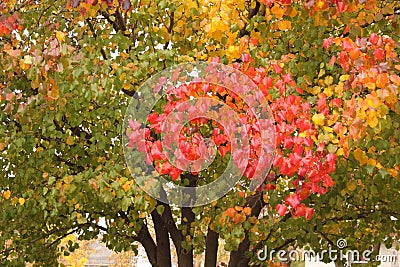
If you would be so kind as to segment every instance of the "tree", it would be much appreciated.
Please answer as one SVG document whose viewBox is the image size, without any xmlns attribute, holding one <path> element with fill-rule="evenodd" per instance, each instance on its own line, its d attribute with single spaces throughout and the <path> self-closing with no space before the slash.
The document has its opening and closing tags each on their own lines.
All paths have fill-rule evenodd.
<svg viewBox="0 0 400 267">
<path fill-rule="evenodd" d="M 205 251 L 205 266 L 215 266 L 219 240 L 224 240 L 224 249 L 230 252 L 229 266 L 267 266 L 273 262 L 257 260 L 257 251 L 265 247 L 276 250 L 309 244 L 316 252 L 335 245 L 339 238 L 346 238 L 346 249 L 364 250 L 384 241 L 389 245 L 396 239 L 399 227 L 399 123 L 400 119 L 399 88 L 399 1 L 330 1 L 326 0 L 292 1 L 288 0 L 270 1 L 193 1 L 61 0 L 25 1 L 7 0 L 0 3 L 0 65 L 1 112 L 0 141 L 1 158 L 0 200 L 1 210 L 0 239 L 1 263 L 5 266 L 22 266 L 26 261 L 42 265 L 56 265 L 59 254 L 75 250 L 74 243 L 60 249 L 58 245 L 65 236 L 75 233 L 83 240 L 95 238 L 101 233 L 108 247 L 117 252 L 137 249 L 136 242 L 142 243 L 152 266 L 171 266 L 171 241 L 175 245 L 179 266 L 193 266 L 193 255 Z M 139 189 L 126 165 L 123 150 L 124 117 L 129 103 L 138 89 L 151 75 L 177 64 L 199 60 L 220 62 L 243 72 L 264 95 L 269 104 L 276 123 L 276 153 L 271 170 L 262 186 L 252 193 L 246 185 L 252 180 L 243 180 L 223 197 L 205 206 L 177 208 L 156 200 Z M 217 100 L 223 100 L 240 114 L 241 100 L 226 92 L 211 88 Z M 221 147 L 215 157 L 221 161 L 231 155 Z M 190 178 L 198 179 L 198 173 L 187 172 L 178 177 Z M 225 138 L 223 133 L 207 133 L 210 138 Z M 211 122 L 200 134 L 219 127 Z M 165 107 L 166 102 L 153 112 L 159 117 Z M 204 177 L 204 184 L 214 179 L 209 171 Z M 251 179 L 251 164 L 246 166 L 246 177 Z M 156 239 L 150 237 L 151 226 L 155 229 Z"/>
</svg>

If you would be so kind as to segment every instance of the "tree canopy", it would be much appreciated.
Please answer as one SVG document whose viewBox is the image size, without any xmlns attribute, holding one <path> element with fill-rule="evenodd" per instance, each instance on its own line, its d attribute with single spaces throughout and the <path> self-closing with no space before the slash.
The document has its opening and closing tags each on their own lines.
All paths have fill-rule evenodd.
<svg viewBox="0 0 400 267">
<path fill-rule="evenodd" d="M 277 250 L 307 245 L 318 252 L 330 246 L 337 247 L 337 240 L 346 239 L 347 245 L 341 249 L 365 250 L 384 242 L 388 247 L 399 237 L 400 177 L 400 82 L 399 43 L 400 3 L 396 0 L 297 0 L 176 1 L 154 0 L 4 0 L 0 5 L 0 176 L 0 261 L 2 266 L 23 266 L 27 261 L 42 266 L 57 266 L 60 253 L 67 255 L 77 247 L 75 241 L 58 247 L 64 237 L 75 233 L 84 241 L 101 235 L 108 247 L 115 251 L 136 251 L 139 242 L 145 249 L 152 266 L 171 266 L 171 247 L 175 248 L 180 267 L 193 267 L 193 255 L 204 253 L 206 267 L 216 266 L 218 245 L 230 253 L 229 266 L 273 266 L 273 259 L 259 261 L 257 251 L 265 246 Z M 271 169 L 262 185 L 250 192 L 248 185 L 259 162 L 250 156 L 242 181 L 220 199 L 199 207 L 176 207 L 155 199 L 139 188 L 134 178 L 139 174 L 129 170 L 122 150 L 127 146 L 122 137 L 138 129 L 132 124 L 125 128 L 124 116 L 135 93 L 152 75 L 177 64 L 198 61 L 220 63 L 245 74 L 265 97 L 274 118 L 275 152 Z M 191 185 L 191 181 L 207 183 L 216 178 L 230 155 L 230 144 L 217 121 L 195 121 L 188 125 L 188 132 L 181 141 L 196 147 L 195 136 L 210 137 L 219 147 L 212 168 L 203 172 L 183 172 L 160 166 L 164 159 L 155 148 L 150 161 L 165 178 L 178 184 Z M 207 87 L 214 100 L 223 101 L 238 113 L 246 107 L 237 96 L 221 88 Z M 166 100 L 154 109 L 147 125 L 152 131 L 150 146 L 157 148 L 157 118 L 169 112 Z M 252 148 L 257 149 L 257 124 L 250 123 Z M 199 97 L 199 87 L 193 86 L 182 98 Z"/>
</svg>

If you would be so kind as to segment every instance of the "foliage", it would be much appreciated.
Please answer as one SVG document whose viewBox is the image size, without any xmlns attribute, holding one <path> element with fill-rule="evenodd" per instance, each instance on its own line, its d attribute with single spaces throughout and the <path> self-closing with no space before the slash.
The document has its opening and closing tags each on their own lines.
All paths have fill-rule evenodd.
<svg viewBox="0 0 400 267">
<path fill-rule="evenodd" d="M 26 262 L 34 262 L 38 265 L 56 265 L 59 253 L 67 253 L 58 246 L 63 238 L 76 232 L 81 240 L 93 239 L 102 233 L 107 246 L 117 252 L 137 249 L 136 241 L 143 245 L 153 266 L 171 266 L 170 237 L 176 249 L 180 266 L 193 266 L 193 253 L 205 252 L 205 266 L 215 266 L 219 238 L 224 240 L 225 250 L 231 251 L 229 266 L 266 266 L 273 263 L 257 261 L 257 250 L 265 246 L 276 250 L 308 244 L 317 252 L 335 245 L 338 238 L 346 238 L 349 249 L 363 250 L 383 241 L 389 246 L 398 237 L 399 221 L 400 123 L 399 2 L 395 0 L 332 1 L 328 0 L 292 1 L 288 0 L 236 1 L 62 0 L 25 1 L 5 0 L 0 5 L 0 107 L 0 163 L 0 203 L 1 211 L 0 260 L 2 266 L 21 266 Z M 239 185 L 218 201 L 202 207 L 177 209 L 156 201 L 137 188 L 125 164 L 120 135 L 125 112 L 131 98 L 142 83 L 154 73 L 178 63 L 198 61 L 219 61 L 240 70 L 253 80 L 269 102 L 276 121 L 277 153 L 265 185 L 254 193 Z M 149 228 L 154 228 L 156 239 L 151 237 Z"/>
</svg>

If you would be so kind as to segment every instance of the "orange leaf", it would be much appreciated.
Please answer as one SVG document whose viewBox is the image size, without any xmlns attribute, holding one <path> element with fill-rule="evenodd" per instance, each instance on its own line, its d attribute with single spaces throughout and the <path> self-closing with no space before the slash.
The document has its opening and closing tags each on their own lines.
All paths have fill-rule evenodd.
<svg viewBox="0 0 400 267">
<path fill-rule="evenodd" d="M 382 88 L 386 87 L 387 83 L 388 83 L 388 79 L 387 74 L 383 73 L 380 73 L 377 77 L 376 85 L 380 88 Z"/>
<path fill-rule="evenodd" d="M 243 210 L 243 211 L 246 216 L 250 216 L 251 212 L 252 209 L 249 207 L 245 207 Z"/>
<path fill-rule="evenodd" d="M 243 209 L 243 207 L 237 206 L 235 206 L 235 210 L 238 211 L 242 211 Z"/>
<path fill-rule="evenodd" d="M 10 190 L 8 190 L 3 193 L 3 197 L 7 200 L 10 198 L 11 194 Z"/>
<path fill-rule="evenodd" d="M 279 29 L 282 31 L 284 31 L 291 28 L 291 22 L 286 20 L 285 20 L 279 23 Z"/>
<path fill-rule="evenodd" d="M 275 16 L 277 19 L 281 19 L 283 16 L 285 12 L 285 9 L 281 8 L 279 5 L 275 4 L 271 9 L 271 11 Z"/>
</svg>

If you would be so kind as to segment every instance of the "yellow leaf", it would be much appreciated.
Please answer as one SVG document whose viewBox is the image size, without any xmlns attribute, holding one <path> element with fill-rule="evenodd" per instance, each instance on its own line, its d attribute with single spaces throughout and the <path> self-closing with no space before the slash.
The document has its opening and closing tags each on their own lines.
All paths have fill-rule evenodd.
<svg viewBox="0 0 400 267">
<path fill-rule="evenodd" d="M 31 65 L 32 63 L 32 57 L 29 55 L 25 55 L 23 61 L 25 64 Z"/>
<path fill-rule="evenodd" d="M 328 87 L 324 89 L 324 92 L 327 97 L 331 97 L 333 94 L 332 86 L 328 86 Z"/>
<path fill-rule="evenodd" d="M 366 156 L 364 151 L 363 151 L 359 148 L 357 148 L 354 152 L 353 154 L 355 158 L 355 159 L 359 161 L 361 165 L 367 164 L 368 162 L 368 157 Z"/>
<path fill-rule="evenodd" d="M 54 100 L 58 98 L 59 96 L 59 89 L 57 86 L 48 91 L 47 95 L 49 98 Z"/>
<path fill-rule="evenodd" d="M 21 198 L 18 199 L 18 202 L 21 206 L 24 205 L 25 201 L 25 199 L 21 197 Z"/>
<path fill-rule="evenodd" d="M 341 75 L 339 79 L 339 80 L 343 82 L 348 80 L 348 79 L 350 76 L 346 74 L 347 75 Z"/>
<path fill-rule="evenodd" d="M 233 45 L 229 46 L 226 52 L 228 57 L 232 59 L 235 59 L 240 57 L 241 55 L 240 51 L 240 47 L 238 46 L 231 46 Z"/>
<path fill-rule="evenodd" d="M 22 70 L 26 70 L 29 69 L 30 65 L 25 63 L 23 59 L 21 59 L 19 63 L 20 67 Z"/>
<path fill-rule="evenodd" d="M 374 159 L 371 158 L 367 160 L 369 161 L 367 162 L 369 165 L 376 166 L 377 165 L 377 161 Z"/>
<path fill-rule="evenodd" d="M 371 82 L 368 82 L 365 84 L 368 89 L 373 90 L 376 88 L 376 84 Z"/>
<path fill-rule="evenodd" d="M 265 203 L 269 203 L 269 195 L 267 194 L 263 194 L 263 199 Z"/>
<path fill-rule="evenodd" d="M 127 181 L 122 187 L 125 192 L 129 191 L 129 190 L 131 187 L 133 182 L 131 181 Z"/>
<path fill-rule="evenodd" d="M 331 76 L 327 76 L 326 78 L 325 76 L 324 83 L 329 86 L 330 85 L 333 83 L 333 77 Z"/>
<path fill-rule="evenodd" d="M 71 145 L 74 143 L 74 138 L 72 136 L 68 136 L 66 139 L 66 144 L 70 146 Z"/>
<path fill-rule="evenodd" d="M 367 123 L 371 128 L 375 128 L 378 124 L 377 114 L 375 110 L 371 110 L 368 115 L 367 122 Z"/>
<path fill-rule="evenodd" d="M 346 184 L 346 188 L 350 191 L 354 191 L 355 190 L 357 186 L 357 182 L 353 180 L 350 181 L 349 180 Z"/>
<path fill-rule="evenodd" d="M 371 95 L 368 95 L 367 100 L 368 105 L 373 108 L 375 108 L 379 107 L 381 103 L 380 102 L 378 98 Z"/>
<path fill-rule="evenodd" d="M 65 38 L 65 37 L 67 34 L 67 33 L 60 31 L 56 31 L 56 36 L 57 40 L 61 43 Z"/>
<path fill-rule="evenodd" d="M 335 153 L 337 150 L 337 145 L 329 144 L 327 147 L 327 151 L 330 153 Z"/>
<path fill-rule="evenodd" d="M 324 114 L 320 113 L 319 114 L 315 114 L 312 116 L 312 120 L 316 125 L 323 126 L 324 124 L 325 117 Z"/>
<path fill-rule="evenodd" d="M 279 29 L 282 31 L 284 31 L 291 28 L 291 22 L 286 20 L 285 20 L 279 23 Z"/>
<path fill-rule="evenodd" d="M 123 89 L 128 90 L 130 89 L 130 84 L 128 83 L 124 83 L 123 85 Z"/>
<path fill-rule="evenodd" d="M 323 1 L 317 1 L 316 6 L 317 7 L 320 9 L 322 9 L 324 6 L 325 2 Z"/>
<path fill-rule="evenodd" d="M 4 199 L 8 200 L 11 196 L 11 191 L 10 190 L 6 190 L 3 194 Z"/>
<path fill-rule="evenodd" d="M 323 77 L 321 76 L 325 75 L 326 72 L 325 69 L 320 69 L 320 71 L 318 77 Z"/>
<path fill-rule="evenodd" d="M 398 173 L 397 170 L 392 168 L 393 169 L 387 169 L 387 170 L 390 174 L 392 177 L 398 177 Z"/>
<path fill-rule="evenodd" d="M 321 87 L 317 86 L 313 86 L 315 87 L 305 89 L 308 90 L 306 91 L 315 95 L 319 94 L 321 91 Z"/>
<path fill-rule="evenodd" d="M 308 133 L 305 131 L 304 131 L 300 133 L 299 136 L 299 137 L 304 138 L 308 136 Z"/>
<path fill-rule="evenodd" d="M 363 155 L 363 151 L 359 148 L 357 148 L 354 152 L 353 154 L 356 160 L 360 160 L 360 159 Z"/>
</svg>

